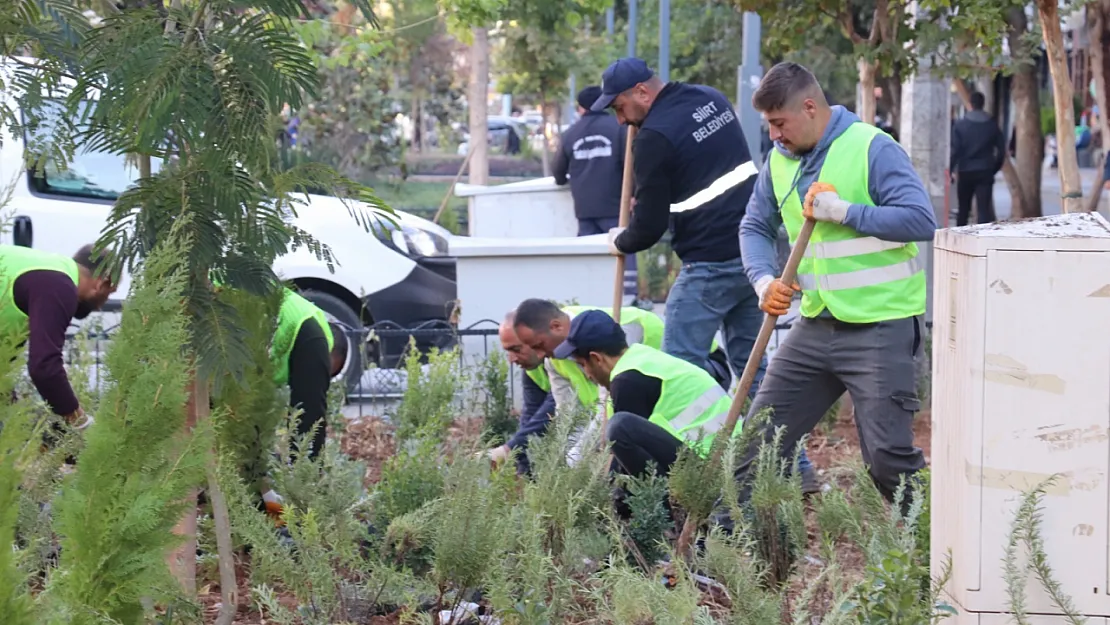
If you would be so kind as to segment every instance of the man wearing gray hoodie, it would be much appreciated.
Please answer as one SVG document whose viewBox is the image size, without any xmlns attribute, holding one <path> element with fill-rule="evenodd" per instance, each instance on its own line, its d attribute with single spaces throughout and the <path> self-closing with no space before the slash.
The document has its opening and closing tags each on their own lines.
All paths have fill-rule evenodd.
<svg viewBox="0 0 1110 625">
<path fill-rule="evenodd" d="M 743 263 L 765 313 L 785 315 L 796 292 L 801 292 L 801 314 L 772 359 L 747 419 L 768 408 L 773 408 L 766 440 L 770 440 L 776 427 L 784 426 L 782 454 L 791 457 L 801 437 L 809 433 L 845 389 L 852 396 L 863 458 L 878 488 L 891 501 L 903 475 L 908 478 L 925 466 L 922 451 L 914 446 L 912 421 L 921 404 L 917 396 L 914 360 L 921 349 L 926 292 L 925 260 L 915 242 L 931 240 L 937 224 L 927 191 L 903 149 L 891 137 L 840 106 L 829 106 L 814 75 L 802 65 L 786 62 L 772 67 L 751 99 L 769 125 L 774 146 L 761 170 L 739 229 Z M 792 245 L 806 218 L 817 222 L 794 285 L 779 281 L 774 244 L 777 228 L 785 224 Z M 745 478 L 757 451 L 753 447 L 740 466 L 736 477 Z"/>
</svg>

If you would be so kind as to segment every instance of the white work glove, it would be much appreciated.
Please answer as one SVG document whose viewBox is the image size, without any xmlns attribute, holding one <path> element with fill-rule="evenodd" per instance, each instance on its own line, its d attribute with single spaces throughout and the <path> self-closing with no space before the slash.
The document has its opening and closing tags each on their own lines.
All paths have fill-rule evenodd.
<svg viewBox="0 0 1110 625">
<path fill-rule="evenodd" d="M 499 465 L 511 456 L 512 452 L 508 445 L 503 445 L 481 452 L 475 454 L 476 457 L 485 457 L 489 459 L 492 464 Z"/>
<path fill-rule="evenodd" d="M 813 202 L 813 217 L 815 220 L 842 224 L 846 218 L 851 203 L 841 199 L 837 193 L 830 191 L 824 191 L 815 196 Z"/>
<path fill-rule="evenodd" d="M 622 256 L 625 254 L 616 247 L 615 240 L 620 234 L 626 230 L 626 227 L 619 227 L 610 228 L 608 235 L 608 241 L 609 253 L 614 256 Z"/>
<path fill-rule="evenodd" d="M 95 421 L 94 417 L 90 414 L 86 413 L 85 412 L 83 421 L 75 424 L 72 427 L 76 430 L 84 430 L 91 426 Z"/>
<path fill-rule="evenodd" d="M 757 280 L 753 287 L 759 301 L 762 302 L 765 293 L 769 285 L 774 281 L 774 277 L 770 275 L 766 275 Z"/>
</svg>

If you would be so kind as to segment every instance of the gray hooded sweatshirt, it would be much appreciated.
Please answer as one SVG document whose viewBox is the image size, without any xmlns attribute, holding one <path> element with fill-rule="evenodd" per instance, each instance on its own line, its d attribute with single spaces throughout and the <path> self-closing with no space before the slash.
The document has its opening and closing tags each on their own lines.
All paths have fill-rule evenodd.
<svg viewBox="0 0 1110 625">
<path fill-rule="evenodd" d="M 928 193 L 903 148 L 888 135 L 882 132 L 871 142 L 868 157 L 870 194 L 877 206 L 851 204 L 844 224 L 865 235 L 893 242 L 932 241 L 937 225 L 935 215 Z M 743 263 L 750 282 L 754 284 L 764 276 L 778 277 L 782 269 L 777 266 L 774 243 L 783 219 L 772 187 L 768 154 L 757 180 L 739 228 L 739 234 Z M 793 155 L 776 142 L 774 149 L 787 157 L 801 161 L 799 181 L 795 191 L 801 201 L 812 182 L 816 180 L 831 142 L 860 118 L 841 106 L 832 106 L 832 115 L 824 133 L 817 146 L 807 154 Z"/>
</svg>

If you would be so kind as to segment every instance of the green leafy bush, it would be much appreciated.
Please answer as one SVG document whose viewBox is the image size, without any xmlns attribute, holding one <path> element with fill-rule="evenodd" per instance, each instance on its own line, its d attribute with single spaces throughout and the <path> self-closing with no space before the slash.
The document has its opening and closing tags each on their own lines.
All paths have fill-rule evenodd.
<svg viewBox="0 0 1110 625">
<path fill-rule="evenodd" d="M 433 347 L 427 355 L 428 372 L 423 371 L 420 353 L 416 346 L 415 339 L 411 338 L 403 360 L 407 383 L 402 401 L 396 415 L 396 433 L 399 440 L 422 436 L 430 436 L 441 441 L 456 416 L 456 396 L 460 388 L 459 354 L 457 349 L 442 351 Z"/>
</svg>

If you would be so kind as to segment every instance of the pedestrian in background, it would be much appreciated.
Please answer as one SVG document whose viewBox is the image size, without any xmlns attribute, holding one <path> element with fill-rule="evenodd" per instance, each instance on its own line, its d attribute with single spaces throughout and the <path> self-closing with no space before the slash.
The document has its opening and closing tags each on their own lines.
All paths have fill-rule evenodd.
<svg viewBox="0 0 1110 625">
<path fill-rule="evenodd" d="M 974 197 L 977 209 L 978 223 L 989 223 L 995 221 L 993 205 L 993 185 L 996 174 L 1000 171 L 1006 156 L 1006 145 L 1004 136 L 995 120 L 983 110 L 985 105 L 985 96 L 979 92 L 973 92 L 970 98 L 971 110 L 952 125 L 950 171 L 956 184 L 958 205 L 957 226 L 965 226 L 969 222 L 972 198 Z"/>
<path fill-rule="evenodd" d="M 577 94 L 578 120 L 566 130 L 562 137 L 554 168 L 554 178 L 557 185 L 564 186 L 569 182 L 578 222 L 578 237 L 603 234 L 618 226 L 622 188 L 626 131 L 614 116 L 604 111 L 591 111 L 591 107 L 601 94 L 600 86 L 588 86 Z M 624 294 L 628 305 L 640 306 L 635 254 L 625 260 L 624 283 Z"/>
</svg>

